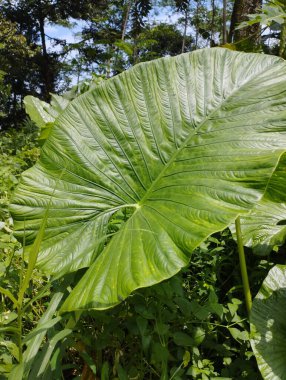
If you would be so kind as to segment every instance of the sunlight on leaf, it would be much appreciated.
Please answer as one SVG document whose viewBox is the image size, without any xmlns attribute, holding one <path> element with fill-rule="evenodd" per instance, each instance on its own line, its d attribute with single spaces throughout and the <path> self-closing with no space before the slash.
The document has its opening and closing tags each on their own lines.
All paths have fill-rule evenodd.
<svg viewBox="0 0 286 380">
<path fill-rule="evenodd" d="M 114 306 L 136 289 L 157 283 L 174 275 L 189 262 L 192 251 L 210 235 L 227 227 L 240 214 L 246 214 L 263 195 L 267 184 L 286 145 L 286 63 L 277 57 L 237 52 L 218 48 L 201 50 L 171 58 L 165 58 L 137 65 L 131 69 L 102 83 L 73 101 L 56 121 L 51 134 L 43 147 L 40 159 L 36 165 L 25 173 L 14 196 L 11 208 L 18 238 L 24 235 L 24 217 L 26 221 L 26 241 L 30 245 L 35 238 L 53 190 L 56 186 L 38 259 L 38 266 L 48 274 L 60 275 L 86 267 L 90 267 L 62 306 L 62 311 L 93 308 L 104 309 Z M 106 244 L 102 243 L 111 216 L 119 210 L 132 207 L 134 211 Z M 65 172 L 56 185 L 57 177 L 64 166 Z"/>
</svg>

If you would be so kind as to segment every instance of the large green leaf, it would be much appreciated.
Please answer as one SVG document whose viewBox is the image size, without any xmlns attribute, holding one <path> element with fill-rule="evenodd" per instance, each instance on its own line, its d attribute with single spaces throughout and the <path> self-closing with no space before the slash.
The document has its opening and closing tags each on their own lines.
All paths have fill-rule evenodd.
<svg viewBox="0 0 286 380">
<path fill-rule="evenodd" d="M 63 310 L 91 308 L 103 309 L 115 305 L 137 288 L 151 285 L 172 276 L 188 263 L 191 253 L 207 236 L 226 227 L 240 214 L 247 213 L 263 195 L 265 188 L 286 145 L 286 63 L 277 57 L 234 52 L 219 48 L 201 50 L 193 53 L 137 65 L 129 71 L 106 81 L 74 100 L 56 121 L 51 135 L 43 147 L 40 161 L 24 174 L 14 197 L 11 209 L 14 217 L 17 236 L 26 236 L 26 243 L 30 244 L 35 237 L 46 208 L 53 192 L 45 236 L 37 265 L 47 272 L 58 275 L 84 267 L 91 266 L 63 305 Z M 104 246 L 103 241 L 108 220 L 116 211 L 127 208 L 135 211 Z"/>
<path fill-rule="evenodd" d="M 251 325 L 251 344 L 257 360 L 258 365 L 262 375 L 265 380 L 286 380 L 286 320 L 285 316 L 286 304 L 286 265 L 278 265 L 271 269 L 260 290 L 254 300 L 250 317 Z"/>
<path fill-rule="evenodd" d="M 286 160 L 286 155 L 283 155 L 277 168 L 271 178 L 265 194 L 262 199 L 253 209 L 249 214 L 242 217 L 241 220 L 241 226 L 244 244 L 253 248 L 254 253 L 261 255 L 266 255 L 270 253 L 274 246 L 280 246 L 285 242 L 286 234 Z M 235 229 L 233 225 L 231 229 L 235 235 Z"/>
</svg>

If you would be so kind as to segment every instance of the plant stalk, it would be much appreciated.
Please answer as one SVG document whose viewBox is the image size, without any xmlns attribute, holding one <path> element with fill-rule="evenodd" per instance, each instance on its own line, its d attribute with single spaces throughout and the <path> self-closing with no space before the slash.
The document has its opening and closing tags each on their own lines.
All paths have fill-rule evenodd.
<svg viewBox="0 0 286 380">
<path fill-rule="evenodd" d="M 19 333 L 17 338 L 18 344 L 19 353 L 18 362 L 21 364 L 23 361 L 23 353 L 22 336 L 23 325 L 22 318 L 22 311 L 20 307 L 19 307 L 17 311 L 18 311 L 18 325 Z"/>
<path fill-rule="evenodd" d="M 246 306 L 248 314 L 249 315 L 251 310 L 252 304 L 252 298 L 249 283 L 246 263 L 244 249 L 242 238 L 241 226 L 240 221 L 240 217 L 236 218 L 235 222 L 237 241 L 238 250 L 242 280 Z"/>
</svg>

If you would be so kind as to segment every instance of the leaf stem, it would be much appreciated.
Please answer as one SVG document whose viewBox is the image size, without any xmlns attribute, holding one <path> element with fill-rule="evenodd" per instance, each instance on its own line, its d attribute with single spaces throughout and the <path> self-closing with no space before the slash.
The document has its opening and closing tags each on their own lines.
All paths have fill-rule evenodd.
<svg viewBox="0 0 286 380">
<path fill-rule="evenodd" d="M 22 309 L 18 308 L 18 325 L 19 333 L 17 337 L 19 351 L 18 362 L 21 364 L 23 360 L 23 354 L 22 337 L 22 331 L 23 327 L 22 316 L 21 310 Z"/>
<path fill-rule="evenodd" d="M 235 222 L 237 241 L 238 250 L 240 265 L 241 273 L 245 299 L 246 307 L 249 316 L 251 310 L 252 304 L 252 298 L 250 290 L 246 263 L 244 249 L 242 238 L 241 226 L 240 222 L 240 218 L 239 215 L 235 221 Z"/>
</svg>

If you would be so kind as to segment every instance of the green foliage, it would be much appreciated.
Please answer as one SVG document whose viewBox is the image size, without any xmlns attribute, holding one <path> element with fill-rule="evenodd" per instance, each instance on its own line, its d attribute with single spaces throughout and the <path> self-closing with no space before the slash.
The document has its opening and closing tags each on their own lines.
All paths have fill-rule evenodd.
<svg viewBox="0 0 286 380">
<path fill-rule="evenodd" d="M 37 144 L 38 129 L 31 121 L 27 120 L 21 127 L 20 129 L 14 130 L 13 129 L 8 132 L 1 132 L 0 149 L 0 221 L 1 225 L 0 232 L 0 240 L 4 245 L 0 247 L 0 252 L 2 256 L 4 253 L 8 254 L 7 260 L 10 255 L 9 244 L 5 245 L 4 242 L 11 243 L 11 248 L 13 252 L 15 243 L 18 248 L 20 243 L 16 243 L 16 239 L 13 237 L 11 228 L 13 224 L 12 220 L 8 211 L 8 204 L 12 193 L 19 181 L 20 176 L 23 171 L 34 165 L 39 156 L 39 151 Z"/>
<path fill-rule="evenodd" d="M 281 25 L 285 22 L 286 18 L 286 14 L 285 5 L 281 2 L 276 0 L 274 1 L 270 1 L 264 5 L 260 13 L 248 15 L 249 21 L 242 22 L 236 29 L 240 29 L 254 24 L 259 23 L 263 25 L 266 25 L 272 28 L 275 28 L 275 24 Z"/>
<path fill-rule="evenodd" d="M 285 58 L 286 56 L 285 44 L 286 38 L 286 10 L 285 3 L 278 0 L 271 0 L 264 2 L 260 13 L 248 14 L 247 16 L 249 20 L 241 23 L 236 27 L 237 30 L 242 29 L 248 27 L 252 25 L 259 24 L 264 32 L 261 36 L 262 46 L 265 52 L 275 54 L 281 57 Z M 268 28 L 269 33 L 264 31 Z"/>
<path fill-rule="evenodd" d="M 0 129 L 4 127 L 11 127 L 11 124 L 14 124 L 15 120 L 20 114 L 21 109 L 20 105 L 13 101 L 12 93 L 16 90 L 18 94 L 21 86 L 24 86 L 23 77 L 20 81 L 20 71 L 21 73 L 27 65 L 27 61 L 34 55 L 34 51 L 28 46 L 26 39 L 23 35 L 19 34 L 17 30 L 17 26 L 13 23 L 5 19 L 0 11 Z M 19 78 L 18 82 L 16 83 L 15 78 Z M 14 114 L 13 118 L 11 120 L 11 114 Z"/>
<path fill-rule="evenodd" d="M 2 119 L 7 116 L 7 103 L 8 103 L 11 92 L 11 85 L 6 84 L 4 80 L 6 74 L 5 72 L 1 70 L 0 73 L 0 119 Z"/>
<path fill-rule="evenodd" d="M 165 56 L 173 56 L 181 53 L 182 47 L 182 34 L 175 25 L 162 24 L 152 27 L 147 28 L 139 34 L 136 44 L 137 53 L 138 57 L 138 61 L 142 62 L 147 61 Z M 192 46 L 193 41 L 193 37 L 187 37 L 186 42 L 186 47 L 187 51 L 190 51 Z"/>
<path fill-rule="evenodd" d="M 38 131 L 34 124 L 27 120 L 19 130 L 12 130 L 9 132 L 1 132 L 0 149 L 0 250 L 1 260 L 5 261 L 4 267 L 9 267 L 11 264 L 11 260 L 14 253 L 21 246 L 14 237 L 12 232 L 13 228 L 13 222 L 8 210 L 8 206 L 12 192 L 18 184 L 21 173 L 33 165 L 39 156 L 39 150 L 35 143 L 37 137 Z M 13 281 L 13 286 L 16 284 Z"/>
<path fill-rule="evenodd" d="M 105 311 L 89 311 L 82 314 L 80 320 L 71 313 L 60 317 L 57 311 L 66 295 L 64 291 L 65 287 L 77 280 L 74 276 L 68 276 L 65 281 L 55 282 L 52 286 L 56 291 L 50 302 L 47 310 L 37 324 L 36 328 L 27 335 L 24 342 L 28 347 L 23 356 L 23 379 L 40 379 L 79 376 L 94 373 L 109 380 L 120 378 L 153 379 L 162 378 L 208 380 L 213 377 L 222 377 L 238 379 L 260 379 L 250 347 L 248 333 L 248 326 L 242 301 L 240 299 L 240 282 L 235 244 L 229 232 L 226 231 L 209 239 L 194 252 L 191 266 L 187 268 L 171 279 L 155 286 L 137 291 L 129 298 L 114 309 Z M 271 263 L 265 264 L 258 259 L 251 263 L 256 269 L 253 273 L 261 281 Z M 14 379 L 20 367 L 15 366 L 10 378 Z"/>
<path fill-rule="evenodd" d="M 0 314 L 1 318 L 0 323 L 0 375 L 10 373 L 13 366 L 13 362 L 20 359 L 21 351 L 21 347 L 18 340 L 19 332 L 17 322 L 19 316 L 17 308 L 17 293 L 19 290 L 23 268 L 22 251 L 21 244 L 17 241 L 13 235 L 13 222 L 8 210 L 8 205 L 12 192 L 19 181 L 20 174 L 25 170 L 34 164 L 39 155 L 39 150 L 36 143 L 38 131 L 34 124 L 27 120 L 19 129 L 6 132 L 1 132 L 0 149 L 0 292 L 1 296 Z M 25 322 L 28 329 L 34 324 L 38 310 L 35 314 L 31 309 L 27 311 L 24 317 Z M 35 273 L 34 276 L 34 284 L 42 285 L 44 280 Z M 33 290 L 29 288 L 27 298 L 32 296 Z"/>
<path fill-rule="evenodd" d="M 38 129 L 31 121 L 27 120 L 20 129 L 12 129 L 6 132 L 1 132 L 0 149 L 0 194 L 2 198 L 6 197 L 8 199 L 11 193 L 18 183 L 20 174 L 33 165 L 39 156 L 39 151 L 36 145 L 36 142 L 38 134 Z"/>
</svg>

